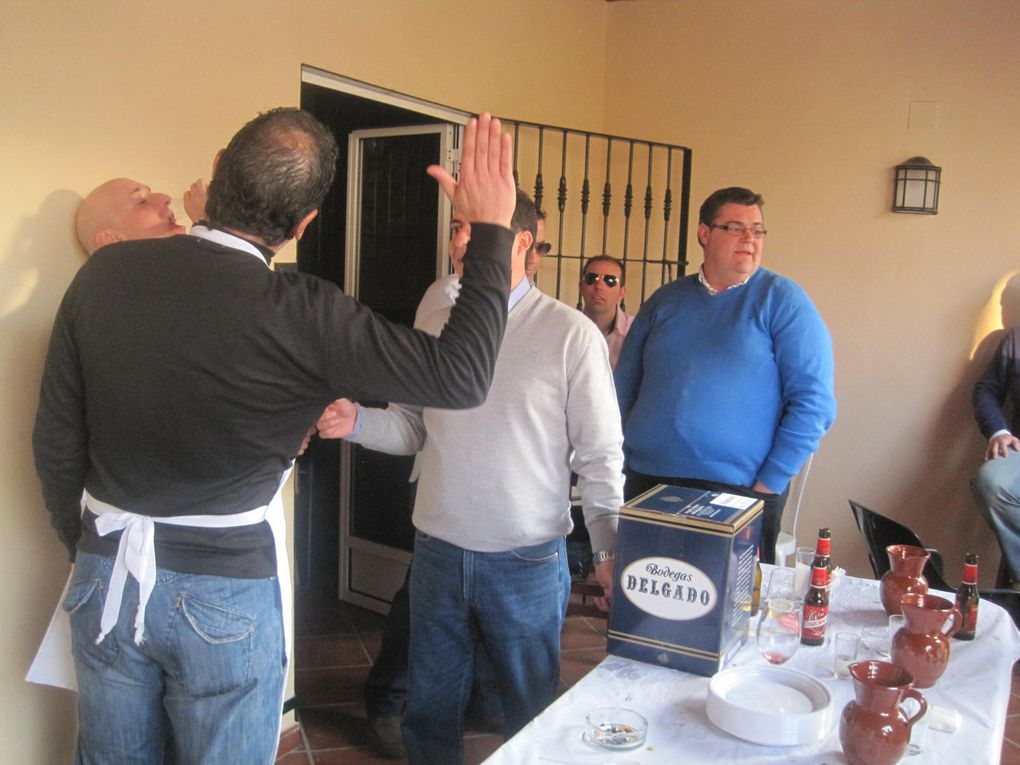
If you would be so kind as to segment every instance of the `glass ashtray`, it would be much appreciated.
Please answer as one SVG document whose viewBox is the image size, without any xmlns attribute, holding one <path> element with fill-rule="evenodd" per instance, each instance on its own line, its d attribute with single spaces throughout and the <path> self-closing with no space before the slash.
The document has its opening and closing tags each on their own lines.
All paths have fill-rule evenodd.
<svg viewBox="0 0 1020 765">
<path fill-rule="evenodd" d="M 633 710 L 617 707 L 606 707 L 593 710 L 586 716 L 586 725 L 582 737 L 586 744 L 597 749 L 614 751 L 627 750 L 641 746 L 646 741 L 647 731 L 647 720 L 641 715 Z"/>
</svg>

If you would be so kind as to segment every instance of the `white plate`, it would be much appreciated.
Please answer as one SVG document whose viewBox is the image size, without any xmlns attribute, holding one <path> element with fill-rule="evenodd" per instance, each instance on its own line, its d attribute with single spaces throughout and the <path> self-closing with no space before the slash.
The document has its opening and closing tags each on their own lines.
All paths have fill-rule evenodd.
<svg viewBox="0 0 1020 765">
<path fill-rule="evenodd" d="M 832 696 L 824 685 L 807 674 L 788 668 L 769 666 L 751 666 L 724 670 L 711 677 L 708 690 L 707 711 L 709 719 L 717 726 L 736 737 L 756 743 L 774 746 L 794 746 L 821 740 L 827 734 L 832 722 Z"/>
</svg>

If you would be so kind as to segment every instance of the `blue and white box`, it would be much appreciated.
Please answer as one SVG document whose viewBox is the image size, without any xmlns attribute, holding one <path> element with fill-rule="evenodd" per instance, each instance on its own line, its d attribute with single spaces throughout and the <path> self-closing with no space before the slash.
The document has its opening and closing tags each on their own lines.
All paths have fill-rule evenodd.
<svg viewBox="0 0 1020 765">
<path fill-rule="evenodd" d="M 621 509 L 613 595 L 608 634 L 608 651 L 616 655 L 708 676 L 722 669 L 747 640 L 757 549 L 761 531 L 762 500 L 742 496 L 686 487 L 660 485 L 635 498 Z"/>
</svg>

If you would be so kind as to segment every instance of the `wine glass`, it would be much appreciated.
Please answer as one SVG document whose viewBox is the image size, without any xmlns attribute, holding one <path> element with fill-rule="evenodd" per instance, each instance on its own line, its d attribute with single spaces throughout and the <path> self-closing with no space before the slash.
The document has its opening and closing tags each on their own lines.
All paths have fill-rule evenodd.
<svg viewBox="0 0 1020 765">
<path fill-rule="evenodd" d="M 765 599 L 782 600 L 793 600 L 803 596 L 798 596 L 795 587 L 795 574 L 794 569 L 785 567 L 774 567 L 769 582 L 765 592 Z"/>
<path fill-rule="evenodd" d="M 778 598 L 770 598 L 766 600 L 762 616 L 757 629 L 757 643 L 760 654 L 770 663 L 777 665 L 785 663 L 794 655 L 800 643 L 802 614 L 800 602 L 794 599 Z"/>
</svg>

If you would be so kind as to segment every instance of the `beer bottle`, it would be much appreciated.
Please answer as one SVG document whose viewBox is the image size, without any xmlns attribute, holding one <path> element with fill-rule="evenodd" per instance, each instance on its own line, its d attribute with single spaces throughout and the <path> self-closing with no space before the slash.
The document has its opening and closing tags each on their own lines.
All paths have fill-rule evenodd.
<svg viewBox="0 0 1020 765">
<path fill-rule="evenodd" d="M 815 555 L 812 567 L 823 565 L 827 571 L 831 573 L 831 558 L 830 553 L 831 537 L 829 528 L 824 527 L 819 529 Z"/>
<path fill-rule="evenodd" d="M 977 586 L 978 568 L 978 555 L 970 552 L 966 554 L 961 580 L 961 584 L 956 594 L 956 606 L 962 614 L 962 625 L 955 635 L 956 639 L 967 640 L 973 640 L 975 636 L 979 602 L 979 594 Z"/>
<path fill-rule="evenodd" d="M 829 597 L 828 588 L 829 574 L 827 565 L 819 565 L 819 559 L 817 555 L 812 566 L 810 589 L 805 597 L 803 611 L 803 620 L 801 636 L 801 643 L 810 646 L 818 646 L 824 643 L 829 604 Z"/>
</svg>

